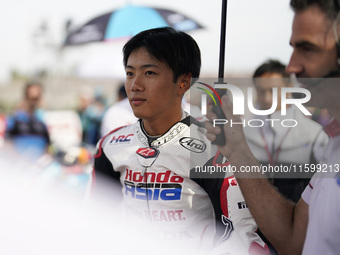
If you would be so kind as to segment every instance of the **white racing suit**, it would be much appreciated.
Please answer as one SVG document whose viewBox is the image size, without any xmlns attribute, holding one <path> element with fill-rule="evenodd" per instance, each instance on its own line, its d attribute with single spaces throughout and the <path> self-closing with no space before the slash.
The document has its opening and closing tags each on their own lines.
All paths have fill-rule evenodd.
<svg viewBox="0 0 340 255">
<path fill-rule="evenodd" d="M 248 209 L 237 182 L 232 173 L 224 171 L 218 172 L 211 167 L 208 173 L 208 166 L 224 166 L 223 169 L 229 169 L 228 162 L 222 164 L 223 157 L 217 151 L 216 147 L 209 142 L 204 134 L 205 130 L 191 117 L 187 116 L 173 126 L 162 136 L 152 141 L 144 132 L 141 120 L 134 124 L 112 131 L 98 143 L 94 164 L 95 171 L 107 174 L 115 178 L 119 178 L 122 186 L 123 199 L 121 204 L 124 214 L 128 221 L 136 223 L 135 219 L 144 219 L 158 236 L 190 244 L 191 249 L 199 251 L 206 255 L 205 247 L 217 254 L 269 254 L 268 248 L 256 232 L 257 226 Z"/>
</svg>

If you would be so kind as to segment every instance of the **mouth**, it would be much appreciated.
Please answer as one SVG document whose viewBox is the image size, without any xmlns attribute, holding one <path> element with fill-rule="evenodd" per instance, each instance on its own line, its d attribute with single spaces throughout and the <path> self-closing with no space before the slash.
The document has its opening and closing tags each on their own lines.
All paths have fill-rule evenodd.
<svg viewBox="0 0 340 255">
<path fill-rule="evenodd" d="M 308 89 L 311 81 L 313 79 L 307 78 L 298 77 L 293 73 L 291 74 L 290 75 L 290 79 L 293 85 L 293 87 L 297 88 L 301 88 Z"/>
<path fill-rule="evenodd" d="M 145 101 L 146 103 L 146 99 L 135 97 L 136 98 L 132 98 L 130 101 L 132 105 L 137 106 L 138 106 L 144 103 Z"/>
<path fill-rule="evenodd" d="M 323 77 L 319 78 L 301 77 L 296 77 L 295 73 L 290 75 L 291 81 L 294 87 L 309 89 L 313 88 L 320 84 L 321 84 L 326 81 L 327 78 Z"/>
</svg>

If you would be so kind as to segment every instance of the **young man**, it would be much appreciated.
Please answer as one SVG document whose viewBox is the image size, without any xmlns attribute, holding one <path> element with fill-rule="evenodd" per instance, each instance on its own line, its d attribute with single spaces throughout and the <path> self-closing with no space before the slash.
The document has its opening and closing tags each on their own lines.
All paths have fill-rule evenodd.
<svg viewBox="0 0 340 255">
<path fill-rule="evenodd" d="M 321 162 L 321 166 L 326 166 L 326 177 L 314 176 L 297 204 L 288 201 L 275 191 L 268 181 L 259 174 L 245 175 L 236 173 L 240 187 L 254 218 L 262 231 L 280 254 L 339 254 L 340 246 L 339 238 L 340 228 L 340 179 L 339 175 L 340 135 L 340 102 L 339 98 L 340 88 L 338 79 L 323 79 L 327 77 L 340 77 L 338 57 L 340 53 L 337 48 L 339 27 L 338 20 L 340 7 L 337 0 L 291 0 L 291 5 L 295 12 L 290 43 L 294 47 L 290 62 L 286 69 L 288 73 L 295 73 L 298 78 L 319 78 L 317 79 L 301 80 L 303 86 L 311 92 L 311 99 L 307 105 L 327 108 L 335 120 L 326 128 L 331 139 L 325 151 L 325 155 Z M 223 128 L 228 141 L 226 145 L 220 148 L 224 156 L 236 167 L 258 165 L 247 144 L 242 130 L 236 126 L 232 128 Z M 233 116 L 231 110 L 232 106 L 228 98 L 224 97 L 222 107 L 227 119 L 239 120 L 237 116 Z M 211 124 L 207 122 L 208 136 L 210 140 L 214 140 L 216 135 L 221 131 L 218 127 L 214 128 Z M 209 119 L 215 119 L 214 113 L 209 113 Z"/>
<path fill-rule="evenodd" d="M 123 48 L 126 77 L 125 87 L 134 115 L 140 119 L 137 123 L 113 131 L 99 142 L 94 163 L 95 173 L 104 173 L 120 180 L 123 197 L 122 207 L 130 222 L 136 227 L 138 221 L 149 220 L 148 224 L 159 236 L 184 242 L 199 252 L 207 253 L 204 248 L 211 247 L 229 252 L 236 251 L 240 254 L 257 251 L 266 252 L 268 248 L 255 232 L 257 228 L 245 203 L 234 176 L 214 175 L 209 176 L 197 174 L 192 177 L 193 165 L 203 166 L 218 162 L 216 150 L 205 137 L 203 129 L 181 108 L 182 98 L 193 82 L 199 77 L 201 61 L 199 48 L 193 38 L 182 32 L 178 32 L 170 28 L 159 28 L 141 32 L 130 40 Z M 133 220 L 135 215 L 138 220 Z"/>
</svg>

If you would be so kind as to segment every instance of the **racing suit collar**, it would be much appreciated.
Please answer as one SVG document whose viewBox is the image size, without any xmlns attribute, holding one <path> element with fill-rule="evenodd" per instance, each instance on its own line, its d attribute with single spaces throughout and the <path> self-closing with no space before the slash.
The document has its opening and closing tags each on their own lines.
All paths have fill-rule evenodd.
<svg viewBox="0 0 340 255">
<path fill-rule="evenodd" d="M 178 122 L 173 125 L 166 133 L 160 136 L 154 137 L 156 136 L 151 136 L 147 134 L 143 127 L 143 123 L 142 119 L 139 119 L 139 125 L 137 125 L 137 135 L 140 141 L 146 146 L 155 147 L 155 148 L 159 147 L 164 144 L 168 143 L 170 141 L 179 134 L 180 134 L 182 130 L 186 127 L 190 126 L 191 120 L 191 118 L 189 114 L 184 111 L 183 112 L 182 119 Z"/>
</svg>

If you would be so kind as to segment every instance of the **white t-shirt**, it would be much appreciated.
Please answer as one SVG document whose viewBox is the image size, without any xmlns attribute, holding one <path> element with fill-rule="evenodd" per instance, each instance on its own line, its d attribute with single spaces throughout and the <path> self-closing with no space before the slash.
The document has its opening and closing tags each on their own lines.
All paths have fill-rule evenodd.
<svg viewBox="0 0 340 255">
<path fill-rule="evenodd" d="M 119 127 L 129 125 L 136 122 L 138 120 L 137 119 L 133 113 L 132 109 L 129 102 L 128 98 L 126 98 L 111 106 L 104 114 L 101 126 L 101 135 L 102 137 L 109 133 L 111 131 Z"/>
<path fill-rule="evenodd" d="M 302 195 L 303 200 L 309 205 L 309 218 L 306 239 L 304 244 L 303 253 L 305 255 L 318 254 L 339 254 L 340 250 L 340 174 L 339 170 L 340 164 L 340 124 L 334 120 L 328 128 L 331 139 L 326 148 L 324 156 L 321 161 L 320 170 L 327 170 L 327 172 L 316 173 L 311 180 Z"/>
</svg>

